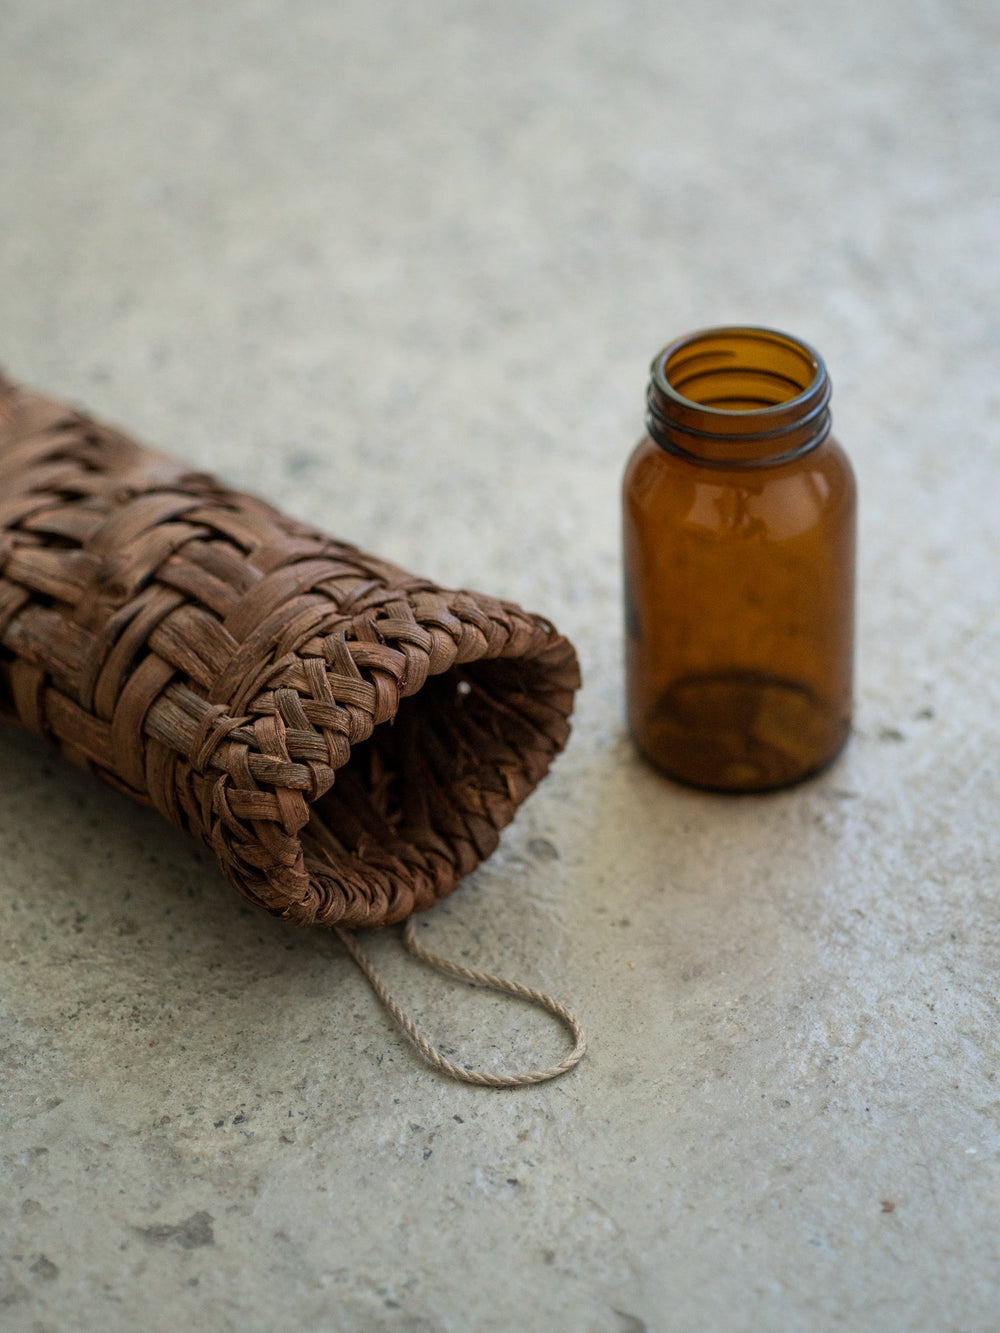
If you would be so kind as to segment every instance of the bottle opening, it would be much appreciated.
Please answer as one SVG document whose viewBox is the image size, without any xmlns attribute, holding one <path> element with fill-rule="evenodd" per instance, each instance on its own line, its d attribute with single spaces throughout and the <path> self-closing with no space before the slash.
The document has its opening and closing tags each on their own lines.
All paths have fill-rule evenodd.
<svg viewBox="0 0 1000 1333">
<path fill-rule="evenodd" d="M 705 330 L 685 337 L 664 349 L 653 362 L 648 397 L 650 435 L 664 448 L 690 453 L 707 460 L 740 461 L 747 465 L 815 447 L 830 431 L 830 383 L 821 357 L 806 343 L 769 329 L 734 327 Z"/>
<path fill-rule="evenodd" d="M 792 401 L 810 388 L 818 373 L 818 360 L 805 346 L 763 331 L 724 330 L 695 336 L 694 342 L 686 340 L 665 357 L 663 368 L 665 381 L 677 394 L 698 405 L 722 411 L 757 411 Z"/>
</svg>

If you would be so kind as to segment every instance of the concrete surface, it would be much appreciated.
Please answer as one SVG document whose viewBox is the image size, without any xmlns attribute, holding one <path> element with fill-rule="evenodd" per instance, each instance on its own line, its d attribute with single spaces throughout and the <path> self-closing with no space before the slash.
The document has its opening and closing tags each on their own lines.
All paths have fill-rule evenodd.
<svg viewBox="0 0 1000 1333">
<path fill-rule="evenodd" d="M 491 1093 L 444 1082 L 410 1054 L 333 938 L 285 929 L 237 903 L 204 853 L 18 734 L 1 733 L 0 866 L 0 1326 L 8 1333 L 78 1330 L 572 1330 L 923 1330 L 983 1333 L 1000 1328 L 1000 1093 L 998 1067 L 1000 638 L 998 6 L 991 0 L 702 1 L 486 0 L 286 0 L 138 5 L 129 0 L 6 0 L 0 11 L 0 359 L 15 376 L 77 400 L 408 567 L 515 598 L 553 617 L 578 642 L 586 675 L 572 745 L 486 865 L 431 917 L 424 936 L 445 951 L 547 986 L 577 1004 L 593 1049 L 575 1075 L 530 1091 Z M 858 727 L 843 761 L 813 784 L 771 798 L 718 799 L 667 784 L 637 762 L 622 731 L 617 481 L 641 422 L 646 365 L 661 344 L 687 330 L 735 318 L 789 329 L 823 349 L 834 379 L 837 429 L 856 461 L 863 499 Z M 485 1065 L 550 1059 L 564 1047 L 548 1019 L 425 975 L 387 934 L 371 946 L 398 992 L 442 1040 Z"/>
</svg>

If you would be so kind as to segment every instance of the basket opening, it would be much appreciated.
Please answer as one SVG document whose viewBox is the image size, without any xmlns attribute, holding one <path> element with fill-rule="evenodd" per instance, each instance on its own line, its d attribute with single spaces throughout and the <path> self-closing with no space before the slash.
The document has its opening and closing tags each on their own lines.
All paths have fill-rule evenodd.
<svg viewBox="0 0 1000 1333">
<path fill-rule="evenodd" d="M 353 903 L 340 924 L 366 924 L 374 880 L 391 899 L 386 924 L 429 905 L 447 893 L 497 845 L 499 834 L 523 799 L 544 774 L 557 748 L 541 721 L 547 721 L 552 709 L 545 701 L 545 669 L 536 662 L 522 658 L 485 660 L 459 666 L 429 680 L 416 695 L 402 700 L 393 722 L 378 726 L 369 740 L 355 747 L 331 789 L 316 801 L 301 839 L 312 888 L 324 897 L 336 885 L 337 896 Z"/>
</svg>

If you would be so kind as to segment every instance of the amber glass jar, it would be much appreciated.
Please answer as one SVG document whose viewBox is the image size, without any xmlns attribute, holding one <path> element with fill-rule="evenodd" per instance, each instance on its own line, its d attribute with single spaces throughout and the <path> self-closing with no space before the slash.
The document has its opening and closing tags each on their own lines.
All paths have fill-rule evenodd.
<svg viewBox="0 0 1000 1333">
<path fill-rule="evenodd" d="M 830 384 L 823 361 L 809 345 L 767 329 L 735 327 L 701 331 L 669 345 L 652 363 L 646 435 L 631 455 L 624 481 L 624 530 L 627 696 L 630 727 L 641 752 L 668 775 L 696 786 L 724 791 L 762 791 L 795 782 L 819 770 L 837 754 L 848 736 L 851 713 L 856 489 L 849 460 L 830 434 Z"/>
</svg>

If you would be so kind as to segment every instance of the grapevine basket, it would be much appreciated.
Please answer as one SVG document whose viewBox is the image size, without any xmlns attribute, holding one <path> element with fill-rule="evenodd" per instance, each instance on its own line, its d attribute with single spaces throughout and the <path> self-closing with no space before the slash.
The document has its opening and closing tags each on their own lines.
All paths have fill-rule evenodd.
<svg viewBox="0 0 1000 1333">
<path fill-rule="evenodd" d="M 499 834 L 566 741 L 578 670 L 574 648 L 546 620 L 484 594 L 446 590 L 291 519 L 260 499 L 227 487 L 58 401 L 27 391 L 0 377 L 0 717 L 51 739 L 67 758 L 160 813 L 214 850 L 228 879 L 244 897 L 284 919 L 349 928 L 389 924 L 434 904 L 496 847 Z"/>
</svg>

